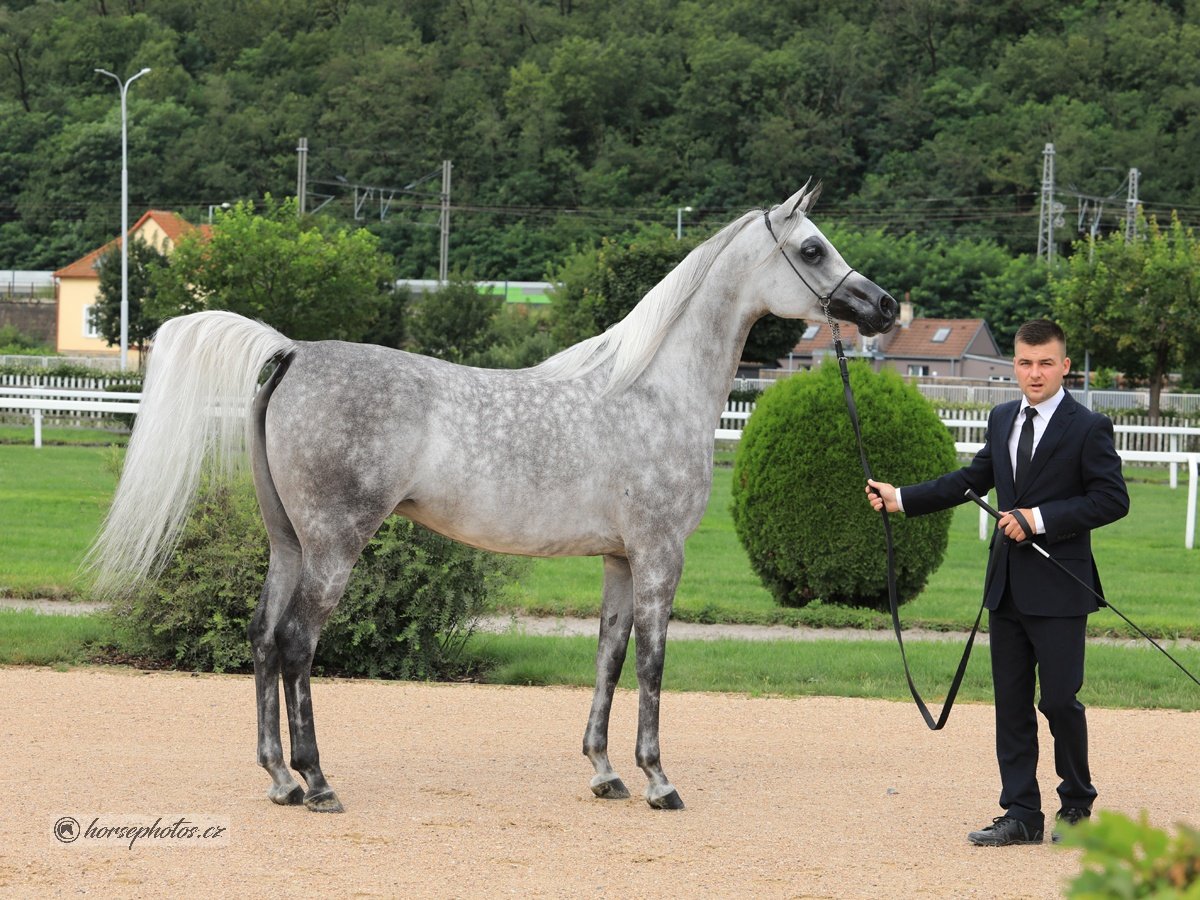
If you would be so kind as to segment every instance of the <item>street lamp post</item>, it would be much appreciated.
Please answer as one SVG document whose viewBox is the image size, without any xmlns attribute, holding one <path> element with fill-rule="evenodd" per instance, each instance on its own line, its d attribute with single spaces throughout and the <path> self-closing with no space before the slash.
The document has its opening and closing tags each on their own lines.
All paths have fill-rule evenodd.
<svg viewBox="0 0 1200 900">
<path fill-rule="evenodd" d="M 122 199 L 121 235 L 120 239 L 121 255 L 121 280 L 120 367 L 123 372 L 127 369 L 128 341 L 128 175 L 127 148 L 127 107 L 126 98 L 129 85 L 138 78 L 150 72 L 150 68 L 144 68 L 123 82 L 118 75 L 98 67 L 94 72 L 112 77 L 117 83 L 120 93 L 122 152 L 121 187 Z"/>
<path fill-rule="evenodd" d="M 690 212 L 694 210 L 691 206 L 677 207 L 677 240 L 681 240 L 682 236 L 682 216 L 683 212 Z"/>
</svg>

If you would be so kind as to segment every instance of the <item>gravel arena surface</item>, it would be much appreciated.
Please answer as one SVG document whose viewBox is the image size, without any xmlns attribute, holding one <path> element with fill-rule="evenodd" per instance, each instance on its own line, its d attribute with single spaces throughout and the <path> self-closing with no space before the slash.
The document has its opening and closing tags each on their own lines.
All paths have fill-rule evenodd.
<svg viewBox="0 0 1200 900">
<path fill-rule="evenodd" d="M 632 761 L 637 697 L 622 691 L 615 704 L 609 750 L 635 799 L 602 802 L 588 791 L 591 768 L 579 751 L 590 690 L 317 679 L 313 687 L 323 765 L 347 812 L 332 816 L 273 805 L 265 796 L 269 778 L 255 763 L 255 719 L 252 678 L 97 668 L 72 669 L 0 668 L 7 801 L 0 810 L 0 893 L 6 896 L 525 897 L 1055 897 L 1079 870 L 1078 853 L 1049 844 L 993 849 L 969 846 L 965 834 L 998 815 L 991 706 L 963 703 L 944 732 L 929 733 L 911 704 L 834 698 L 764 699 L 712 694 L 664 694 L 662 736 L 665 767 L 688 807 L 682 812 L 652 811 L 639 796 L 645 780 Z M 1145 807 L 1157 826 L 1200 825 L 1200 712 L 1090 710 L 1092 760 L 1100 807 L 1136 814 Z M 172 822 L 185 814 L 191 822 L 227 825 L 220 843 L 138 840 L 133 847 L 54 839 L 55 823 L 64 816 L 116 825 L 132 816 Z M 1052 814 L 1055 781 L 1043 722 L 1042 787 Z"/>
</svg>

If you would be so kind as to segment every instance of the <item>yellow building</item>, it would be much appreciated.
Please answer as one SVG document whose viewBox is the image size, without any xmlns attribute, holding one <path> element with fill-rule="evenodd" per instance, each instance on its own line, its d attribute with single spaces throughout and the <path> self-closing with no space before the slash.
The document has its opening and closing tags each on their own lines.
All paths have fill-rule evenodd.
<svg viewBox="0 0 1200 900">
<path fill-rule="evenodd" d="M 91 324 L 91 309 L 99 301 L 99 262 L 106 253 L 121 246 L 117 238 L 54 273 L 57 285 L 57 350 L 60 354 L 78 356 L 115 357 L 120 355 L 119 346 L 109 346 Z M 142 241 L 165 255 L 169 254 L 181 237 L 196 228 L 173 212 L 150 209 L 129 230 L 130 239 Z M 130 364 L 137 365 L 137 351 L 129 347 Z"/>
</svg>

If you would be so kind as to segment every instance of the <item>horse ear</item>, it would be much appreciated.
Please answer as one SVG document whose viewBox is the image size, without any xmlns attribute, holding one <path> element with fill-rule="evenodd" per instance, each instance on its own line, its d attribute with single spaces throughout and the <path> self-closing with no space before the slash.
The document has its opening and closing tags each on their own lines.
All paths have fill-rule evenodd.
<svg viewBox="0 0 1200 900">
<path fill-rule="evenodd" d="M 805 215 L 809 214 L 821 192 L 822 185 L 819 181 L 810 190 L 811 177 L 805 183 L 798 192 L 786 201 L 785 206 L 790 205 L 788 216 L 792 216 L 798 211 Z"/>
</svg>

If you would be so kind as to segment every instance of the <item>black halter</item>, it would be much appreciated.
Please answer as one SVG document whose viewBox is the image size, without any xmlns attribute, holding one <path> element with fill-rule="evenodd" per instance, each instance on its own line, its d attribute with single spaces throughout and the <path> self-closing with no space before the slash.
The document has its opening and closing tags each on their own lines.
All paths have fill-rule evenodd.
<svg viewBox="0 0 1200 900">
<path fill-rule="evenodd" d="M 764 222 L 772 238 L 780 249 L 781 254 L 789 266 L 805 286 L 816 298 L 821 306 L 832 334 L 840 356 L 842 353 L 840 339 L 840 327 L 837 322 L 831 315 L 830 306 L 833 296 L 856 270 L 850 267 L 840 280 L 831 290 L 824 294 L 817 291 L 804 276 L 799 268 L 792 261 L 776 235 L 769 217 L 770 209 L 763 208 Z"/>
</svg>

